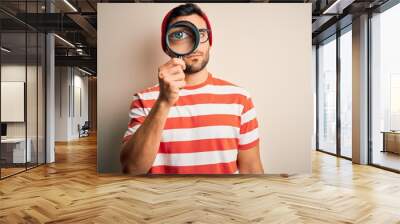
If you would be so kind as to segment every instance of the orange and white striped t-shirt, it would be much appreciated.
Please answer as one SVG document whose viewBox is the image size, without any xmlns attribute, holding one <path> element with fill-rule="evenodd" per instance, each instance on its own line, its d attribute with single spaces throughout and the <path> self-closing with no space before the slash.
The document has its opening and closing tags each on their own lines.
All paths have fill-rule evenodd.
<svg viewBox="0 0 400 224">
<path fill-rule="evenodd" d="M 259 144 L 258 123 L 254 106 L 248 92 L 242 88 L 226 81 L 216 78 L 209 74 L 207 80 L 199 84 L 185 87 L 180 90 L 178 102 L 170 110 L 162 134 L 158 152 L 149 173 L 154 174 L 227 174 L 238 173 L 237 158 L 238 150 L 246 150 L 254 147 Z M 155 85 L 134 95 L 129 115 L 130 119 L 123 141 L 128 140 L 142 124 L 149 113 L 159 95 L 159 86 Z"/>
</svg>

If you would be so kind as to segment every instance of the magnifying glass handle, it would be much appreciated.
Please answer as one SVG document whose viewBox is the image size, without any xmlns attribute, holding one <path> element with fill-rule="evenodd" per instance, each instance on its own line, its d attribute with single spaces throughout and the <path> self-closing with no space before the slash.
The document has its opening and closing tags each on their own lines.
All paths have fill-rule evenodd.
<svg viewBox="0 0 400 224">
<path fill-rule="evenodd" d="M 177 58 L 182 59 L 183 57 L 182 56 L 178 56 Z M 180 90 L 184 88 L 179 88 Z"/>
<path fill-rule="evenodd" d="M 178 56 L 179 59 L 183 59 L 183 56 Z"/>
</svg>

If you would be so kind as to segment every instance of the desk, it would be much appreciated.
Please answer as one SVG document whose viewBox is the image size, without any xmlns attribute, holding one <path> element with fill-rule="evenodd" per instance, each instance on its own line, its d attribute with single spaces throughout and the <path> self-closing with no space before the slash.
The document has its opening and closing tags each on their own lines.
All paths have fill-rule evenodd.
<svg viewBox="0 0 400 224">
<path fill-rule="evenodd" d="M 390 152 L 398 154 L 400 154 L 400 133 L 399 131 L 395 132 L 389 131 L 385 131 L 387 132 L 382 132 L 383 134 L 383 148 L 382 152 Z"/>
<path fill-rule="evenodd" d="M 25 138 L 8 138 L 4 139 L 1 139 L 1 153 L 2 159 L 4 159 L 6 163 L 20 163 L 31 162 L 31 146 L 32 142 L 30 138 L 27 138 L 27 142 L 26 153 L 25 152 Z"/>
</svg>

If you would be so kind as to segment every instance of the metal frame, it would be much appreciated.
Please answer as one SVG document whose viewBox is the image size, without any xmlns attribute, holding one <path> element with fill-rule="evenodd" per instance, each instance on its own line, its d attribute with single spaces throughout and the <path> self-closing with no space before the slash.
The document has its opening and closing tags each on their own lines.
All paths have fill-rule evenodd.
<svg viewBox="0 0 400 224">
<path fill-rule="evenodd" d="M 42 81 L 44 84 L 44 116 L 44 137 L 43 135 L 44 141 L 44 160 L 43 164 L 46 164 L 47 162 L 47 79 L 48 75 L 47 62 L 47 39 L 48 33 L 46 32 L 44 32 L 44 58 L 44 74 L 43 81 Z M 49 10 L 48 4 L 48 0 L 45 0 L 45 12 L 48 13 L 49 13 L 48 8 Z"/>
<path fill-rule="evenodd" d="M 379 13 L 381 13 L 391 8 L 400 3 L 400 0 L 387 0 L 386 2 L 375 9 L 374 8 L 374 12 Z"/>
<path fill-rule="evenodd" d="M 340 89 L 341 81 L 341 77 L 340 52 L 341 54 L 340 50 L 341 40 L 340 42 L 341 31 L 337 29 L 336 34 L 336 155 L 341 156 L 341 104 L 341 87 Z"/>
<path fill-rule="evenodd" d="M 315 75 L 316 75 L 315 79 L 316 93 L 316 117 L 316 138 L 315 142 L 316 150 L 320 149 L 319 148 L 319 109 L 319 71 L 319 62 L 318 64 L 319 58 L 319 45 L 316 45 L 316 53 L 315 51 L 316 61 L 315 66 L 316 71 Z"/>
<path fill-rule="evenodd" d="M 27 149 L 28 146 L 27 141 L 28 128 L 27 109 L 28 111 L 27 104 L 27 93 L 28 69 L 28 28 L 27 23 L 23 23 L 25 24 L 25 85 L 24 92 L 25 90 L 24 97 L 24 110 L 25 130 L 25 169 L 26 171 L 28 167 L 27 164 L 27 158 L 28 160 Z M 27 1 L 25 1 L 25 22 L 27 18 Z"/>
<path fill-rule="evenodd" d="M 367 109 L 368 107 L 367 113 L 368 125 L 367 123 L 368 146 L 367 144 L 368 149 L 367 162 L 370 165 L 374 164 L 371 162 L 373 161 L 372 157 L 373 151 L 372 146 L 372 95 L 371 97 L 372 89 L 372 66 L 371 62 L 372 50 L 372 45 L 371 38 L 372 40 L 371 25 L 372 14 L 370 11 L 368 14 L 368 19 L 367 24 L 368 28 L 367 35 L 367 43 L 368 47 L 367 60 L 368 69 L 367 70 Z"/>
</svg>

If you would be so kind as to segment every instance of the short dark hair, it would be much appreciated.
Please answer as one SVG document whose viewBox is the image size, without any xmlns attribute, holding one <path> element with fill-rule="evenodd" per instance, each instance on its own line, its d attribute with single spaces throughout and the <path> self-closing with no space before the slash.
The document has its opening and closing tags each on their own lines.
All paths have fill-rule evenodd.
<svg viewBox="0 0 400 224">
<path fill-rule="evenodd" d="M 166 21 L 166 25 L 168 28 L 168 26 L 173 19 L 182 16 L 186 16 L 194 14 L 196 14 L 202 17 L 203 14 L 204 16 L 204 13 L 198 5 L 191 3 L 188 3 L 177 6 L 176 8 L 172 9 Z"/>
</svg>

